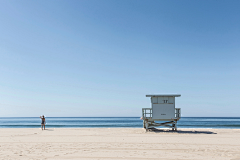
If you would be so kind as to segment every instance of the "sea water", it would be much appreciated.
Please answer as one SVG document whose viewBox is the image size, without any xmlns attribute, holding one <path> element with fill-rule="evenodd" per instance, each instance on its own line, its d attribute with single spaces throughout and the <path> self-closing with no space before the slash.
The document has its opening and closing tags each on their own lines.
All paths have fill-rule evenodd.
<svg viewBox="0 0 240 160">
<path fill-rule="evenodd" d="M 49 128 L 143 128 L 143 121 L 138 117 L 46 117 L 46 127 Z M 177 124 L 178 128 L 217 128 L 236 129 L 240 129 L 240 117 L 182 117 Z M 0 128 L 40 128 L 41 124 L 41 119 L 38 117 L 0 117 Z"/>
</svg>

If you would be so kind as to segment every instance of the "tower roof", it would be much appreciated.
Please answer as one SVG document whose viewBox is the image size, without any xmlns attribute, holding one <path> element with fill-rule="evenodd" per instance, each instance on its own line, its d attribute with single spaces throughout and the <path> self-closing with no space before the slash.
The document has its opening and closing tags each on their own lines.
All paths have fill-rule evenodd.
<svg viewBox="0 0 240 160">
<path fill-rule="evenodd" d="M 179 97 L 182 95 L 180 94 L 150 94 L 146 95 L 146 97 Z"/>
</svg>

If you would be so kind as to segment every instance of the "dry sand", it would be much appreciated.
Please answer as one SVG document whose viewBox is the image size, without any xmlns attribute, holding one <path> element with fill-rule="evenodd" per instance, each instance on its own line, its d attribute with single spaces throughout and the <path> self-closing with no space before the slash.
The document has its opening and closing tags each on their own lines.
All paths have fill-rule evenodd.
<svg viewBox="0 0 240 160">
<path fill-rule="evenodd" d="M 146 159 L 155 160 L 161 159 L 166 160 L 187 159 L 192 160 L 194 159 L 205 160 L 213 159 L 220 160 L 240 160 L 240 130 L 230 129 L 181 129 L 177 132 L 166 131 L 154 132 L 147 132 L 143 129 L 125 128 L 104 128 L 66 129 L 68 128 L 48 129 L 44 131 L 37 129 L 0 129 L 0 159 L 5 160 L 14 159 L 66 159 L 97 160 L 110 159 L 117 160 L 121 159 L 140 160 Z"/>
</svg>

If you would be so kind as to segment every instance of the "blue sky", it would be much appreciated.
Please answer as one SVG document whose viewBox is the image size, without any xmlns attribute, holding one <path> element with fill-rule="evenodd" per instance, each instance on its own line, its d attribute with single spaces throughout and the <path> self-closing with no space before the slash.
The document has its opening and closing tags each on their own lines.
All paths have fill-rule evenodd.
<svg viewBox="0 0 240 160">
<path fill-rule="evenodd" d="M 176 106 L 182 109 L 182 116 L 239 116 L 240 110 L 240 44 L 240 1 L 223 1 L 219 0 L 205 1 L 179 0 L 167 1 L 145 1 L 123 0 L 119 1 L 109 0 L 53 1 L 20 1 L 6 0 L 0 2 L 0 116 L 28 116 L 32 117 L 41 115 L 56 116 L 141 116 L 141 108 L 150 107 L 150 99 L 144 96 L 150 93 L 178 93 L 183 96 L 176 98 Z"/>
</svg>

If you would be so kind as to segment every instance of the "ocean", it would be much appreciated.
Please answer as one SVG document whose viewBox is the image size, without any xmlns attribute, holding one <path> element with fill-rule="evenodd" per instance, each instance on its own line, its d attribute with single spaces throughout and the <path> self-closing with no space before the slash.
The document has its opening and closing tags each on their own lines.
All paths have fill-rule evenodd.
<svg viewBox="0 0 240 160">
<path fill-rule="evenodd" d="M 46 117 L 46 127 L 49 128 L 143 128 L 141 117 Z M 240 129 L 240 117 L 182 117 L 178 122 L 178 128 L 215 128 L 236 129 Z M 0 117 L 0 128 L 40 128 L 41 120 L 39 117 Z"/>
</svg>

